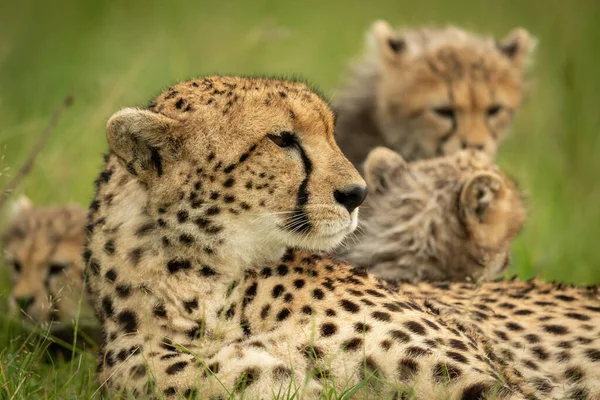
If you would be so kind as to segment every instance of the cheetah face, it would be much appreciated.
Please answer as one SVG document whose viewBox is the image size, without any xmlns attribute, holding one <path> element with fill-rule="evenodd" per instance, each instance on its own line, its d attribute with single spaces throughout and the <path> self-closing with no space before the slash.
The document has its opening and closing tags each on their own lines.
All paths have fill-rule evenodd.
<svg viewBox="0 0 600 400">
<path fill-rule="evenodd" d="M 436 44 L 434 38 L 429 42 L 425 41 L 414 32 L 399 36 L 383 21 L 374 26 L 373 34 L 380 56 L 381 77 L 377 91 L 377 115 L 381 130 L 389 145 L 405 154 L 414 154 L 416 158 L 428 158 L 451 154 L 460 150 L 470 148 L 483 151 L 493 157 L 523 99 L 525 61 L 533 46 L 533 40 L 524 29 L 516 29 L 498 44 L 468 35 L 454 28 L 448 28 L 438 34 L 452 39 Z M 412 138 L 409 142 L 399 143 L 403 138 Z"/>
<path fill-rule="evenodd" d="M 81 252 L 84 240 L 85 210 L 78 207 L 50 208 L 35 208 L 27 201 L 21 200 L 16 209 L 15 214 L 3 238 L 4 246 L 4 263 L 8 268 L 12 288 L 9 298 L 10 311 L 15 314 L 20 313 L 25 321 L 35 323 L 51 321 L 69 321 L 76 316 L 83 292 L 82 283 L 83 266 L 81 262 Z"/>
<path fill-rule="evenodd" d="M 366 180 L 371 190 L 368 202 L 368 214 L 362 219 L 368 234 L 361 245 L 386 253 L 387 260 L 395 258 L 395 262 L 417 265 L 435 272 L 434 276 L 423 277 L 430 280 L 462 280 L 468 277 L 476 279 L 496 277 L 508 264 L 511 242 L 521 229 L 525 216 L 525 208 L 521 194 L 515 183 L 503 175 L 484 153 L 472 151 L 462 151 L 446 157 L 407 163 L 397 153 L 385 148 L 377 148 L 370 153 L 365 163 Z M 390 252 L 394 247 L 396 256 L 390 256 Z"/>
<path fill-rule="evenodd" d="M 341 152 L 333 138 L 333 116 L 329 108 L 317 95 L 301 84 L 277 81 L 237 78 L 208 78 L 179 84 L 158 97 L 149 110 L 125 109 L 115 114 L 106 125 L 108 142 L 121 163 L 148 190 L 147 211 L 161 226 L 172 229 L 173 238 L 212 254 L 227 245 L 226 255 L 238 251 L 255 252 L 259 249 L 280 249 L 287 246 L 316 250 L 331 249 L 357 227 L 358 207 L 366 196 L 366 186 L 359 174 Z"/>
</svg>

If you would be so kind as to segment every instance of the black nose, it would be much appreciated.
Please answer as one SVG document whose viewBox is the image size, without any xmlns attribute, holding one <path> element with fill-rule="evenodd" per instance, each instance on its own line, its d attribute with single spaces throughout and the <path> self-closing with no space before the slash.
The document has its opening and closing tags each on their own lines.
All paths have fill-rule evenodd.
<svg viewBox="0 0 600 400">
<path fill-rule="evenodd" d="M 360 205 L 365 199 L 367 195 L 367 186 L 362 186 L 355 185 L 347 188 L 343 190 L 335 190 L 334 195 L 335 200 L 346 208 L 350 213 Z"/>
<path fill-rule="evenodd" d="M 16 302 L 20 309 L 24 311 L 28 311 L 26 310 L 32 305 L 34 301 L 34 297 L 18 297 L 17 299 L 16 297 Z"/>
</svg>

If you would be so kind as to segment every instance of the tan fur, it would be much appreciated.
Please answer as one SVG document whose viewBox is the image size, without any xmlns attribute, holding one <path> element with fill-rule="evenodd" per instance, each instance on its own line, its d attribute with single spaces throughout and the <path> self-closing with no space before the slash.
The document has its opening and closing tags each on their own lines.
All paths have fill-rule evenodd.
<svg viewBox="0 0 600 400">
<path fill-rule="evenodd" d="M 348 241 L 347 246 L 339 250 L 339 254 L 353 264 L 365 267 L 383 279 L 405 281 L 446 281 L 483 280 L 496 277 L 508 265 L 511 243 L 522 227 L 526 216 L 525 206 L 520 191 L 514 182 L 501 173 L 497 166 L 483 153 L 471 150 L 462 151 L 449 156 L 407 163 L 396 153 L 386 148 L 377 148 L 370 153 L 365 163 L 365 176 L 370 192 L 361 214 L 361 234 Z"/>
<path fill-rule="evenodd" d="M 377 146 L 386 146 L 398 152 L 408 161 L 450 154 L 462 149 L 471 148 L 482 150 L 493 158 L 514 115 L 519 108 L 525 92 L 525 73 L 527 61 L 535 42 L 524 29 L 516 28 L 498 43 L 493 38 L 479 36 L 456 27 L 407 29 L 394 32 L 386 22 L 377 21 L 368 34 L 368 50 L 366 55 L 352 66 L 347 81 L 338 92 L 334 106 L 338 116 L 336 131 L 340 146 L 349 159 L 357 166 L 361 164 L 370 150 Z"/>
<path fill-rule="evenodd" d="M 115 114 L 107 124 L 107 136 L 112 152 L 98 181 L 98 192 L 90 208 L 89 241 L 84 255 L 89 271 L 89 289 L 106 333 L 99 365 L 100 383 L 112 395 L 219 398 L 269 398 L 280 395 L 311 399 L 334 388 L 338 394 L 365 378 L 370 380 L 361 390 L 377 397 L 408 390 L 419 398 L 477 398 L 494 392 L 500 398 L 524 398 L 534 392 L 519 378 L 518 368 L 504 366 L 480 336 L 430 312 L 425 305 L 387 291 L 386 287 L 364 271 L 321 255 L 287 248 L 328 251 L 356 227 L 356 210 L 341 204 L 339 192 L 353 187 L 354 206 L 362 201 L 356 190 L 365 188 L 363 181 L 333 140 L 333 115 L 325 103 L 304 84 L 274 80 L 214 76 L 180 83 L 159 96 L 147 110 L 125 109 Z M 468 344 L 464 362 L 453 361 L 447 339 L 453 337 Z"/>
<path fill-rule="evenodd" d="M 21 314 L 24 320 L 33 323 L 52 322 L 56 324 L 62 322 L 70 324 L 80 312 L 86 316 L 87 302 L 83 299 L 83 266 L 81 254 L 85 239 L 86 210 L 77 205 L 34 207 L 25 197 L 15 203 L 12 219 L 3 235 L 3 250 L 4 263 L 9 269 L 12 286 L 9 303 L 12 312 Z M 87 312 L 88 318 L 92 314 Z"/>
<path fill-rule="evenodd" d="M 534 281 L 522 282 L 511 280 L 478 284 L 453 283 L 435 284 L 422 283 L 415 285 L 401 284 L 398 289 L 405 295 L 411 295 L 418 299 L 426 299 L 431 308 L 446 316 L 451 316 L 469 328 L 488 338 L 507 363 L 521 365 L 523 376 L 543 393 L 542 398 L 555 399 L 600 399 L 600 298 L 598 286 L 585 288 Z"/>
</svg>

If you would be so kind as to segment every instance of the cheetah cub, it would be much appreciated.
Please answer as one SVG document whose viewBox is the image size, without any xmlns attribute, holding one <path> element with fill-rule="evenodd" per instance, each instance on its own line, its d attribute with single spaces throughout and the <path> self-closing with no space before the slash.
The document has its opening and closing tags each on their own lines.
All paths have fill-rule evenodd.
<svg viewBox="0 0 600 400">
<path fill-rule="evenodd" d="M 338 115 L 336 131 L 341 149 L 355 166 L 361 165 L 369 151 L 377 146 L 386 146 L 398 152 L 408 161 L 445 155 L 467 148 L 480 149 L 493 158 L 514 115 L 519 108 L 526 90 L 525 76 L 527 61 L 536 41 L 523 28 L 516 28 L 500 41 L 468 32 L 456 27 L 408 29 L 396 32 L 384 21 L 377 21 L 368 34 L 367 54 L 352 66 L 347 81 L 340 89 L 334 107 Z"/>
<path fill-rule="evenodd" d="M 392 281 L 446 281 L 483 280 L 493 278 L 503 271 L 509 262 L 510 244 L 522 227 L 526 216 L 524 201 L 516 184 L 501 173 L 496 165 L 482 152 L 467 149 L 449 156 L 407 163 L 400 155 L 386 148 L 376 148 L 368 156 L 364 166 L 365 176 L 370 193 L 362 212 L 360 225 L 364 234 L 357 236 L 358 243 L 348 242 L 346 247 L 339 250 L 340 255 L 355 265 L 366 267 L 376 276 Z"/>
<path fill-rule="evenodd" d="M 398 397 L 472 399 L 488 397 L 518 399 L 529 398 L 536 391 L 522 380 L 518 365 L 505 365 L 481 337 L 431 312 L 424 303 L 387 290 L 384 284 L 364 271 L 317 252 L 331 250 L 357 227 L 357 208 L 367 195 L 364 181 L 334 141 L 333 114 L 326 102 L 304 83 L 262 78 L 212 76 L 179 83 L 158 96 L 147 109 L 123 109 L 110 118 L 106 132 L 110 150 L 89 215 L 89 239 L 85 253 L 88 287 L 105 332 L 98 369 L 100 383 L 110 396 L 185 398 L 262 398 L 293 397 L 311 399 L 343 393 L 361 382 L 359 396 L 370 394 L 375 398 Z"/>
<path fill-rule="evenodd" d="M 86 323 L 94 324 L 93 314 L 83 296 L 83 274 L 84 268 L 81 258 L 85 237 L 86 210 L 77 205 L 34 207 L 27 198 L 22 197 L 14 204 L 7 228 L 2 236 L 3 260 L 8 269 L 12 287 L 9 299 L 10 310 L 14 313 L 20 313 L 24 320 L 33 324 L 50 322 L 54 327 L 62 329 L 70 324 L 81 313 L 82 322 L 87 317 Z"/>
</svg>

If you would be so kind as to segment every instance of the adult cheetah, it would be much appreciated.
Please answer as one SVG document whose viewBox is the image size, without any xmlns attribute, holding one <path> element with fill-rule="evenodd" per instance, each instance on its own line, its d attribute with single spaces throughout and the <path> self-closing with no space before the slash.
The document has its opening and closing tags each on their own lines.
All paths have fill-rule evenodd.
<svg viewBox="0 0 600 400">
<path fill-rule="evenodd" d="M 179 83 L 158 96 L 146 109 L 127 108 L 114 114 L 107 124 L 107 138 L 111 150 L 99 179 L 96 196 L 90 207 L 88 244 L 84 256 L 87 267 L 88 288 L 106 333 L 99 361 L 99 380 L 110 395 L 222 398 L 244 394 L 248 398 L 291 396 L 314 399 L 321 393 L 341 392 L 363 381 L 356 389 L 383 397 L 478 399 L 491 394 L 499 398 L 528 398 L 536 394 L 522 379 L 518 368 L 505 365 L 480 336 L 430 311 L 425 304 L 386 290 L 385 285 L 364 271 L 313 251 L 330 250 L 357 226 L 357 208 L 367 195 L 364 181 L 336 145 L 333 134 L 333 115 L 324 100 L 303 83 L 271 79 L 211 76 Z"/>
</svg>

